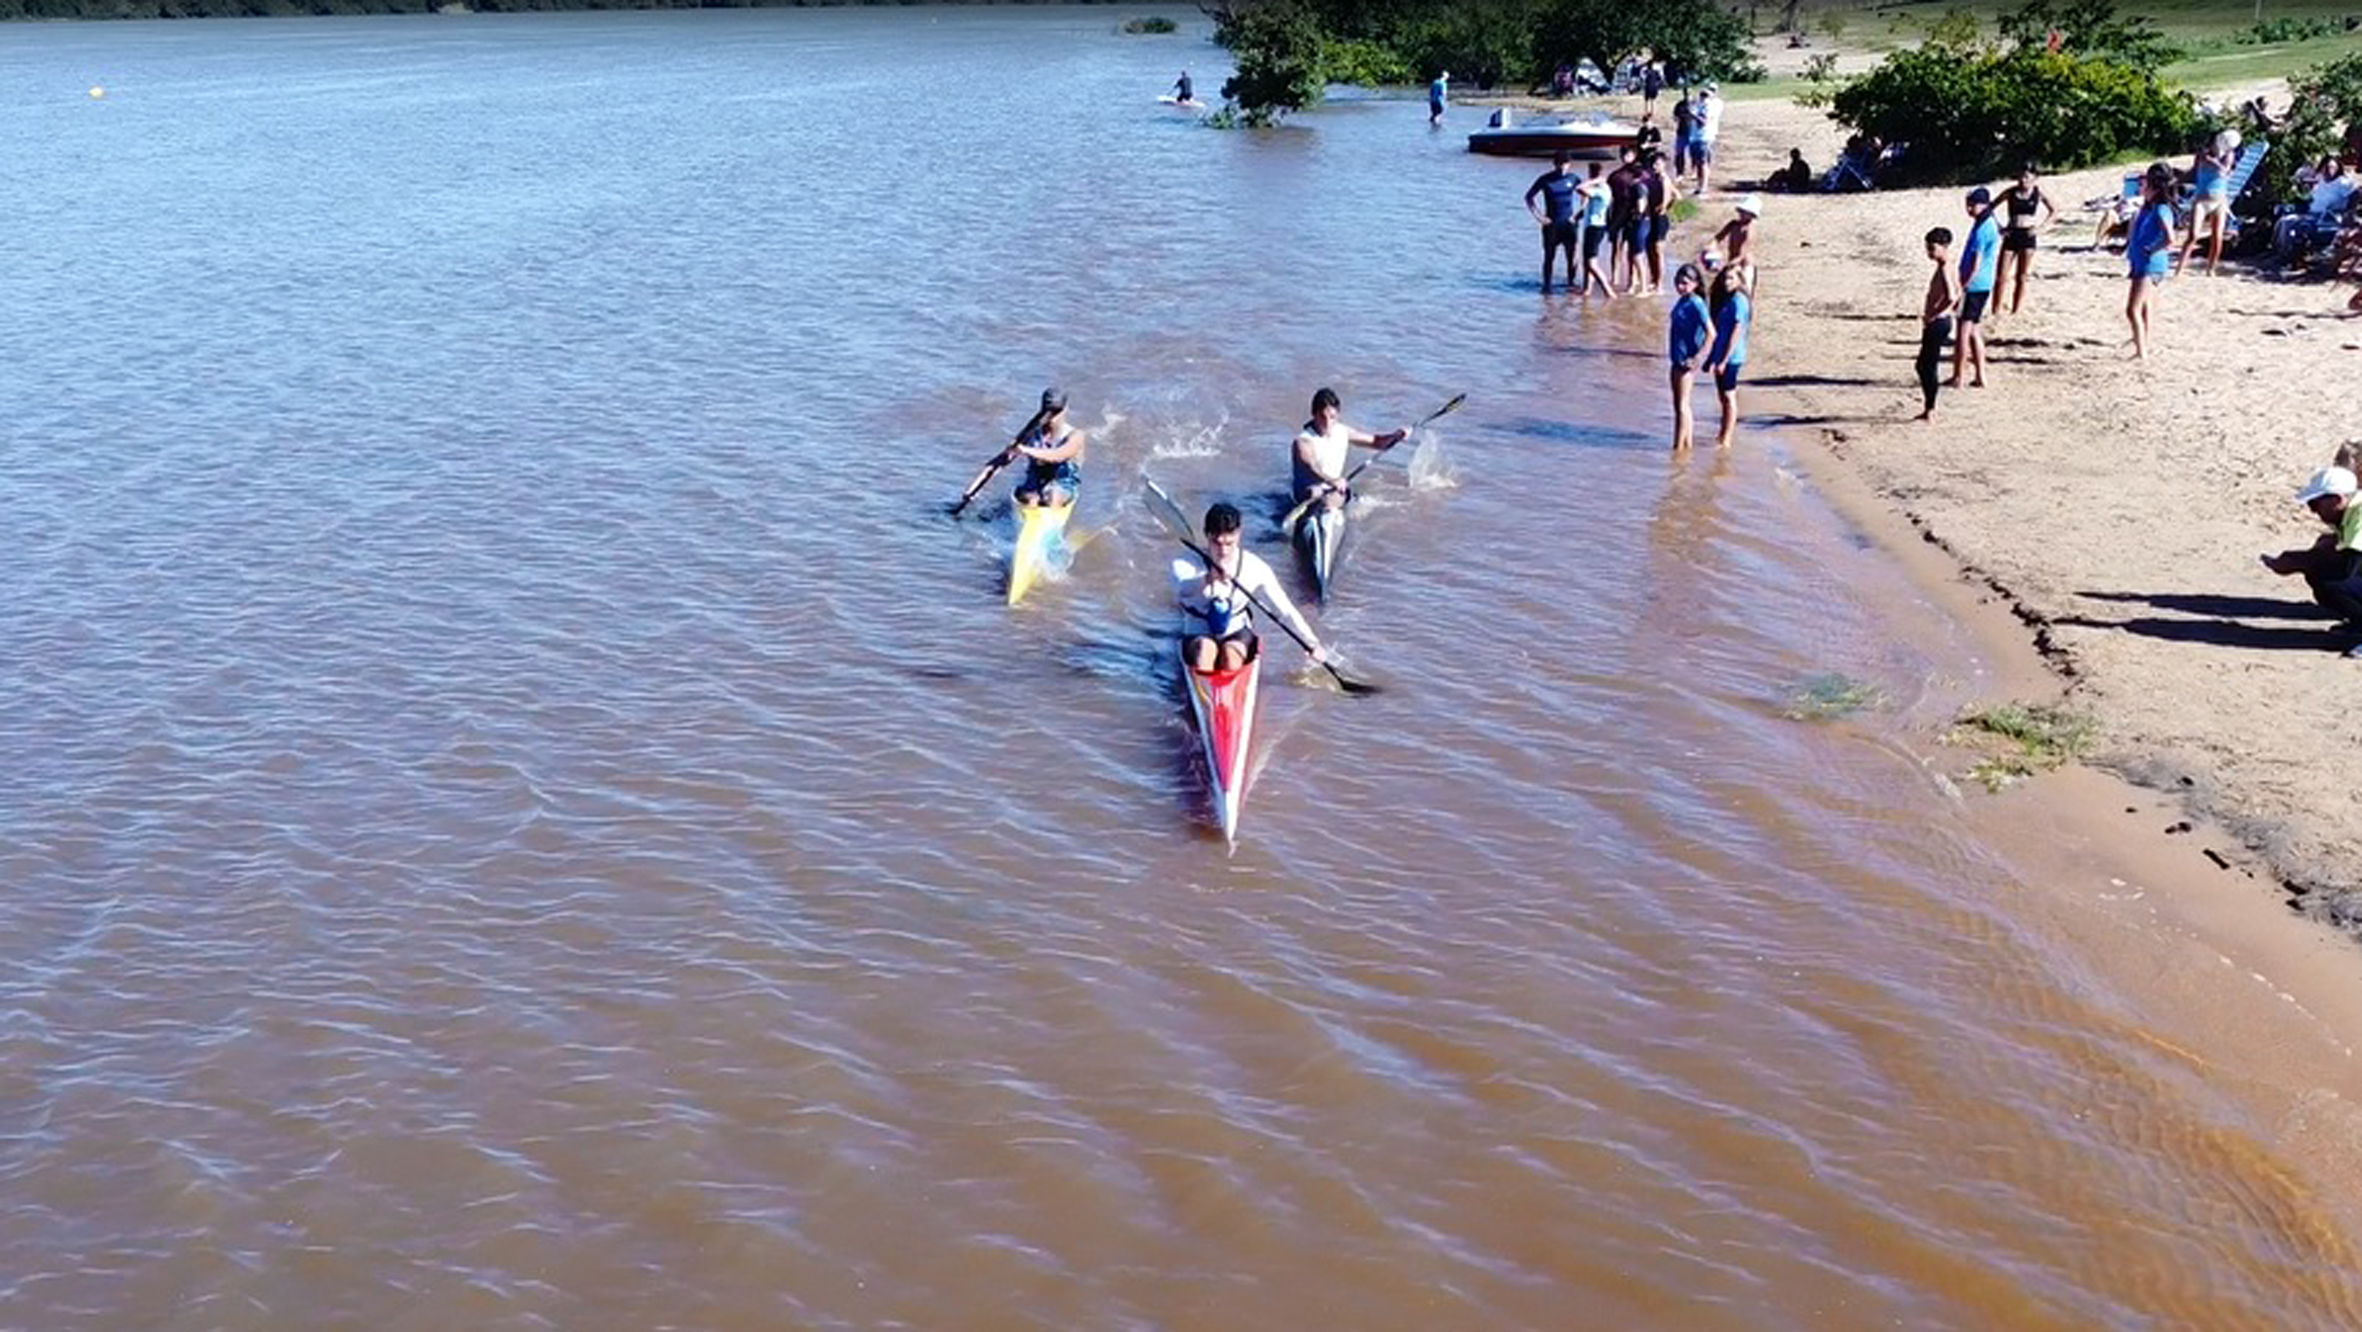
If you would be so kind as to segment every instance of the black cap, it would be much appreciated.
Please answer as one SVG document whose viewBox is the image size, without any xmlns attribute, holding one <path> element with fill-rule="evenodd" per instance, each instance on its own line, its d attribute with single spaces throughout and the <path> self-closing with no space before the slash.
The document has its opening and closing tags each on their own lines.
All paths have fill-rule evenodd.
<svg viewBox="0 0 2362 1332">
<path fill-rule="evenodd" d="M 1980 186 L 1971 190 L 1967 196 L 1967 203 L 1974 206 L 1984 206 L 1990 204 L 1992 200 L 1991 191 L 1986 187 Z"/>
<path fill-rule="evenodd" d="M 1063 410 L 1067 404 L 1066 395 L 1058 388 L 1049 388 L 1044 390 L 1041 396 L 1041 411 L 1050 412 Z"/>
</svg>

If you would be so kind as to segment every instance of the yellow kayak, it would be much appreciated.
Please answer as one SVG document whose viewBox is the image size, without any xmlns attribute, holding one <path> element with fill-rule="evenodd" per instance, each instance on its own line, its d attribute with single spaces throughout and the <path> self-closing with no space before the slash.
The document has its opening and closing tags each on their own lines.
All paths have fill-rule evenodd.
<svg viewBox="0 0 2362 1332">
<path fill-rule="evenodd" d="M 1017 605 L 1042 572 L 1052 549 L 1064 542 L 1063 532 L 1075 506 L 1070 502 L 1063 505 L 1017 506 L 1019 528 L 1012 553 L 1007 589 L 1007 604 Z"/>
</svg>

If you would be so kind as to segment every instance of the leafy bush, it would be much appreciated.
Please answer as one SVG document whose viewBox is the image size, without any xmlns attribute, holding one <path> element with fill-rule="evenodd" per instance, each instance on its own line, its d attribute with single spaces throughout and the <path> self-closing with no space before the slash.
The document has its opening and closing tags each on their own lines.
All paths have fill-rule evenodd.
<svg viewBox="0 0 2362 1332">
<path fill-rule="evenodd" d="M 1533 21 L 1532 61 L 1535 71 L 1552 70 L 1560 61 L 1587 57 L 1604 70 L 1613 70 L 1627 57 L 1647 47 L 1665 60 L 1668 70 L 1685 73 L 1694 78 L 1750 82 L 1763 78 L 1763 66 L 1753 58 L 1752 33 L 1746 18 L 1707 0 L 1544 0 Z"/>
<path fill-rule="evenodd" d="M 1135 35 L 1146 34 L 1170 34 L 1178 31 L 1178 25 L 1171 19 L 1159 16 L 1129 19 L 1121 27 L 1122 33 Z"/>
<path fill-rule="evenodd" d="M 2016 44 L 1948 43 L 1895 53 L 1871 71 L 1839 88 L 1829 99 L 1832 117 L 1864 133 L 1911 145 L 1901 170 L 1920 180 L 1974 180 L 2009 174 L 2027 159 L 2051 169 L 2071 169 L 2141 153 L 2182 151 L 2206 125 L 2191 97 L 2166 90 L 2147 61 L 2162 59 L 2142 20 L 2114 23 L 2103 0 L 2038 1 L 2001 21 L 2004 34 Z M 2047 34 L 2054 26 L 2071 32 L 2059 51 L 2047 50 Z M 2123 58 L 2093 53 L 2100 49 L 2123 53 Z"/>
<path fill-rule="evenodd" d="M 1224 100 L 1237 104 L 1241 123 L 1267 126 L 1288 112 L 1318 104 L 1324 92 L 1324 39 L 1320 23 L 1308 9 L 1284 1 L 1218 14 L 1217 40 L 1232 51 L 1237 69 L 1220 90 Z"/>
<path fill-rule="evenodd" d="M 2330 37 L 2362 26 L 2354 15 L 2342 19 L 2320 18 L 2277 18 L 2261 21 L 2234 36 L 2236 43 L 2251 45 L 2290 43 Z"/>
<path fill-rule="evenodd" d="M 1325 80 L 1330 83 L 1369 87 L 1419 82 L 1418 70 L 1392 47 L 1369 39 L 1347 38 L 1328 42 L 1324 48 L 1323 69 Z"/>
<path fill-rule="evenodd" d="M 2304 194 L 2295 183 L 2296 171 L 2343 147 L 2350 129 L 2362 126 L 2362 51 L 2321 64 L 2290 78 L 2291 111 L 2273 135 L 2273 147 L 2261 169 L 2272 199 L 2293 203 L 2305 202 Z"/>
<path fill-rule="evenodd" d="M 2021 8 L 2000 17 L 2001 37 L 2021 49 L 2044 49 L 2053 30 L 2061 35 L 2061 51 L 2074 56 L 2104 60 L 2150 74 L 2183 57 L 2185 52 L 2166 39 L 2145 16 L 2118 17 L 2112 0 L 2031 0 Z"/>
</svg>

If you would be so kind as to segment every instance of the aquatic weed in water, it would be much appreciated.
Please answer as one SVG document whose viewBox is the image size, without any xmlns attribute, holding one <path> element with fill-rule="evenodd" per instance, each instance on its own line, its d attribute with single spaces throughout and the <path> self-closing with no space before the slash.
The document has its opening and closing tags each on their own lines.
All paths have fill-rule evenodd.
<svg viewBox="0 0 2362 1332">
<path fill-rule="evenodd" d="M 1948 742 L 1980 748 L 1986 752 L 1968 773 L 1991 791 L 1997 791 L 2023 778 L 2054 768 L 2087 752 L 2097 729 L 2092 717 L 2061 704 L 2031 704 L 2011 702 L 1963 712 L 1946 738 Z"/>
<path fill-rule="evenodd" d="M 1799 686 L 1783 709 L 1783 715 L 1792 720 L 1805 721 L 1824 721 L 1845 717 L 1866 709 L 1881 707 L 1887 702 L 1886 694 L 1874 684 L 1834 672 L 1827 672 L 1811 676 Z"/>
</svg>

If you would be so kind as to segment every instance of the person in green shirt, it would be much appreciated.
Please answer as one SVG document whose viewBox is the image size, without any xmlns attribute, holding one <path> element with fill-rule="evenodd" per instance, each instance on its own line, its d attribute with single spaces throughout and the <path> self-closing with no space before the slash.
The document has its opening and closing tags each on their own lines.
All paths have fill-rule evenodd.
<svg viewBox="0 0 2362 1332">
<path fill-rule="evenodd" d="M 2296 498 L 2333 530 L 2311 546 L 2261 556 L 2262 564 L 2275 575 L 2303 575 L 2317 602 L 2341 620 L 2343 630 L 2362 636 L 2362 503 L 2356 500 L 2362 483 L 2351 468 L 2333 465 L 2318 472 L 2298 493 Z M 2346 651 L 2347 658 L 2362 660 L 2362 642 L 2358 642 Z"/>
</svg>

